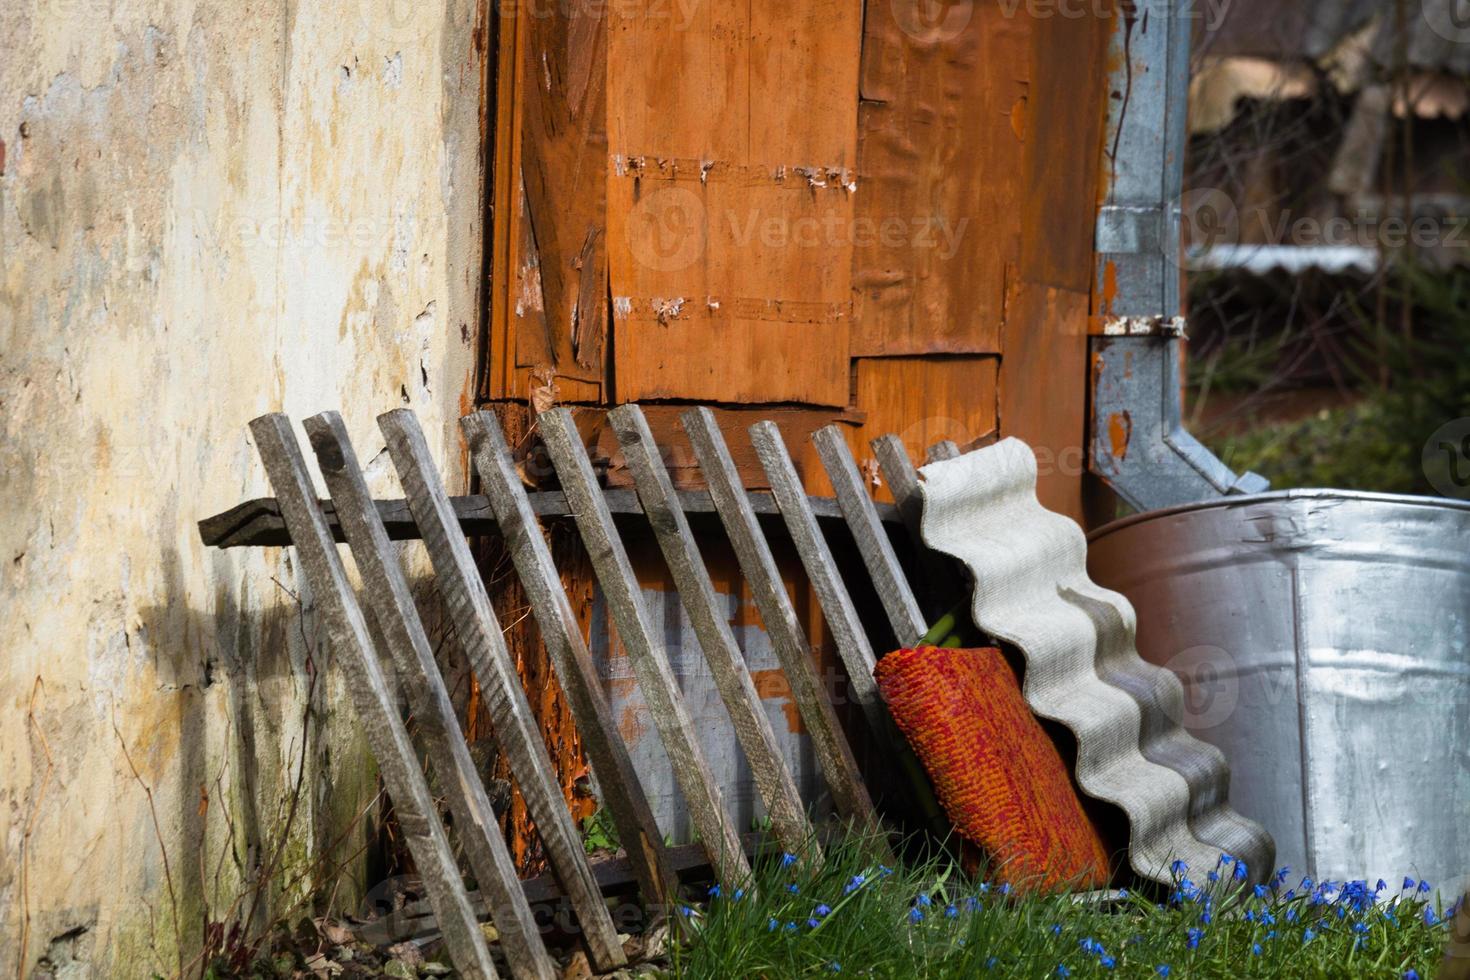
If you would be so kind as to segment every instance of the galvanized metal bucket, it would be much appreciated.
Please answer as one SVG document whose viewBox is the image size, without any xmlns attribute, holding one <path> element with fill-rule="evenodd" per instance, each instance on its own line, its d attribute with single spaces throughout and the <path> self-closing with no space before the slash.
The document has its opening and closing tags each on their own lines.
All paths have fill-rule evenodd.
<svg viewBox="0 0 1470 980">
<path fill-rule="evenodd" d="M 1264 824 L 1276 838 L 1278 861 L 1319 879 L 1383 878 L 1396 884 L 1403 874 L 1427 879 L 1447 895 L 1459 895 L 1470 882 L 1470 504 L 1436 499 L 1331 491 L 1289 491 L 1221 500 L 1142 514 L 1100 528 L 1090 539 L 1089 572 L 1098 583 L 1127 595 L 1138 612 L 1138 649 L 1147 660 L 1174 669 L 1186 684 L 1185 727 L 1223 750 L 1232 766 L 1230 801 L 1238 811 Z"/>
</svg>

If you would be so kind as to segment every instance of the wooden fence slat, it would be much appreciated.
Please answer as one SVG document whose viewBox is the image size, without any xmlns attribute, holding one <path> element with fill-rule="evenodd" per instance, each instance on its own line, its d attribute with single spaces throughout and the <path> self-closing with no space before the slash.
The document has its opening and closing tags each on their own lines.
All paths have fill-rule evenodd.
<svg viewBox="0 0 1470 980">
<path fill-rule="evenodd" d="M 515 974 L 552 979 L 556 973 L 524 896 L 484 786 L 476 770 L 410 590 L 410 586 L 383 527 L 341 417 L 334 411 L 307 419 L 303 424 L 341 521 L 362 579 L 367 605 L 384 638 L 454 819 L 455 829 L 473 873 L 490 896 L 495 923 Z"/>
<path fill-rule="evenodd" d="M 876 655 L 838 570 L 830 549 L 809 506 L 803 485 L 777 427 L 771 422 L 761 422 L 749 428 L 753 446 L 770 482 L 790 535 L 813 587 L 848 673 L 853 699 L 863 710 L 874 733 L 887 741 L 893 722 L 879 694 L 874 674 Z"/>
<path fill-rule="evenodd" d="M 615 625 L 661 738 L 695 827 L 708 849 L 722 881 L 732 886 L 749 880 L 750 869 L 737 836 L 724 811 L 721 795 L 701 749 L 679 687 L 663 648 L 656 640 L 636 577 L 615 527 L 573 419 L 567 409 L 556 409 L 539 414 L 540 431 L 570 505 Z"/>
<path fill-rule="evenodd" d="M 836 426 L 827 426 L 812 437 L 820 458 L 834 488 L 835 494 L 885 610 L 899 646 L 912 647 L 927 631 L 927 623 L 879 516 L 843 434 Z"/>
<path fill-rule="evenodd" d="M 576 618 L 496 417 L 489 411 L 479 411 L 460 420 L 477 473 L 494 510 L 499 529 L 527 595 L 557 677 L 570 702 L 582 742 L 601 791 L 601 803 L 606 806 L 629 857 L 645 902 L 668 910 L 678 898 L 678 880 L 668 858 L 667 851 Z"/>
<path fill-rule="evenodd" d="M 314 598 L 322 612 L 332 647 L 347 660 L 345 677 L 369 745 L 376 758 L 399 823 L 457 969 L 466 976 L 491 980 L 497 975 L 422 770 L 384 676 L 363 615 L 321 511 L 299 445 L 284 414 L 269 414 L 251 421 L 250 427 Z"/>
<path fill-rule="evenodd" d="M 243 503 L 197 522 L 203 545 L 225 549 L 241 547 L 287 546 L 292 543 L 273 498 L 260 498 Z M 450 501 L 465 536 L 498 534 L 498 526 L 489 500 L 483 495 L 453 496 Z M 405 499 L 386 499 L 374 501 L 392 540 L 412 540 L 418 538 L 418 529 Z M 559 490 L 527 493 L 532 513 L 541 518 L 568 516 L 570 512 L 564 496 Z M 610 510 L 616 515 L 642 513 L 635 491 L 629 489 L 609 489 L 604 492 Z M 715 512 L 707 491 L 678 489 L 677 495 L 686 514 Z M 766 492 L 752 494 L 752 506 L 759 517 L 774 519 L 780 518 L 774 502 Z M 820 521 L 841 521 L 841 513 L 832 501 L 816 497 L 812 502 Z M 338 544 L 345 541 L 330 499 L 319 501 L 327 524 Z M 878 505 L 884 520 L 897 519 L 896 510 L 889 504 Z"/>
<path fill-rule="evenodd" d="M 444 601 L 459 642 L 478 681 L 499 744 L 547 852 L 552 870 L 562 883 L 579 920 L 592 962 L 599 972 L 611 972 L 627 962 L 614 925 L 590 869 L 580 835 L 558 784 L 553 780 L 554 767 L 529 704 L 469 546 L 460 530 L 416 415 L 407 408 L 380 415 L 378 421 L 433 564 L 435 585 Z M 382 549 L 391 548 L 385 534 L 379 534 Z M 425 639 L 422 655 L 432 656 Z"/>
<path fill-rule="evenodd" d="M 927 451 L 927 462 L 931 463 L 950 460 L 957 458 L 961 455 L 961 451 L 957 443 L 952 440 L 943 440 L 930 447 Z"/>
<path fill-rule="evenodd" d="M 762 533 L 714 414 L 706 407 L 685 412 L 681 420 L 727 534 L 810 737 L 824 777 L 839 812 L 856 827 L 877 833 L 882 827 L 849 744 L 817 672 L 815 662 L 769 546 Z"/>
<path fill-rule="evenodd" d="M 922 539 L 921 529 L 923 501 L 917 472 L 902 441 L 897 435 L 888 434 L 870 442 L 901 519 L 916 550 L 923 585 L 924 607 L 935 619 L 952 607 L 957 600 L 958 583 L 966 582 L 969 575 L 951 560 L 929 549 Z"/>
<path fill-rule="evenodd" d="M 848 672 L 854 698 L 862 708 L 874 734 L 887 752 L 886 761 L 910 780 L 911 801 L 941 839 L 947 836 L 948 826 L 928 778 L 903 734 L 899 731 L 878 690 L 874 673 L 877 658 L 805 493 L 801 481 L 776 425 L 763 421 L 750 428 L 752 443 L 771 483 L 774 494 Z"/>
<path fill-rule="evenodd" d="M 677 500 L 672 482 L 646 420 L 637 405 L 624 405 L 608 414 L 642 504 L 725 705 L 769 815 L 773 833 L 791 853 L 817 849 L 810 857 L 820 860 L 819 847 L 811 830 L 797 786 L 782 756 L 773 731 L 729 622 L 719 608 L 719 601 L 690 526 Z"/>
</svg>

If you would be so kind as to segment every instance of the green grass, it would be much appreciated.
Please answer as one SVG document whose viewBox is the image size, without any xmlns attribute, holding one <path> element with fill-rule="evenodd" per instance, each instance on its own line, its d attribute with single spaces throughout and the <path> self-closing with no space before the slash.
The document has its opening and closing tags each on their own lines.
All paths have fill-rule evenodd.
<svg viewBox="0 0 1470 980">
<path fill-rule="evenodd" d="M 703 905 L 680 910 L 681 938 L 672 951 L 671 974 L 678 977 L 786 977 L 850 975 L 884 977 L 1062 976 L 1083 977 L 1378 977 L 1431 976 L 1444 948 L 1447 914 L 1427 891 L 1386 884 L 1374 903 L 1371 884 L 1305 883 L 1289 873 L 1259 894 L 1232 882 L 1232 864 L 1197 872 L 1180 870 L 1173 894 L 1076 897 L 1019 897 L 1005 885 L 974 882 L 943 858 L 888 869 L 873 858 L 873 846 L 859 841 L 829 847 L 826 864 L 815 869 L 789 858 L 762 862 L 744 888 L 719 887 Z"/>
</svg>

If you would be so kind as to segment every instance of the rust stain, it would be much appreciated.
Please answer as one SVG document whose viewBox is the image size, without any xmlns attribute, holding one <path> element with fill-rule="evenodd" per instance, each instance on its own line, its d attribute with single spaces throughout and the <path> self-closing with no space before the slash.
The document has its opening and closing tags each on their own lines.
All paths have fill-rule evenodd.
<svg viewBox="0 0 1470 980">
<path fill-rule="evenodd" d="M 1131 420 L 1131 414 L 1125 410 L 1120 413 L 1112 413 L 1109 418 L 1108 425 L 1111 452 L 1115 459 L 1120 461 L 1126 458 L 1131 438 L 1132 425 Z"/>
<path fill-rule="evenodd" d="M 1113 260 L 1107 260 L 1104 265 L 1101 299 L 1102 314 L 1104 317 L 1111 316 L 1113 303 L 1118 294 L 1117 266 Z"/>
<path fill-rule="evenodd" d="M 779 669 L 751 671 L 751 677 L 756 690 L 762 700 L 779 700 L 787 722 L 787 730 L 794 734 L 804 734 L 806 730 L 802 721 L 799 710 L 784 672 Z"/>
</svg>

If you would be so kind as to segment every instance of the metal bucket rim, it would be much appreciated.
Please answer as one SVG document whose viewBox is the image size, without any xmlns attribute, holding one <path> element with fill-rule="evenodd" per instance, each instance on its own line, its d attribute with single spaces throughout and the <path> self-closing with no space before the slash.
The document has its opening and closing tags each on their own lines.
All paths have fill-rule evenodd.
<svg viewBox="0 0 1470 980">
<path fill-rule="evenodd" d="M 1343 500 L 1395 504 L 1405 506 L 1424 506 L 1470 512 L 1470 502 L 1440 497 L 1329 489 L 1289 489 L 1259 494 L 1226 496 L 1214 499 L 1143 512 L 1113 521 L 1094 530 L 1086 536 L 1090 544 L 1111 534 L 1148 521 L 1180 514 L 1282 501 Z"/>
</svg>

